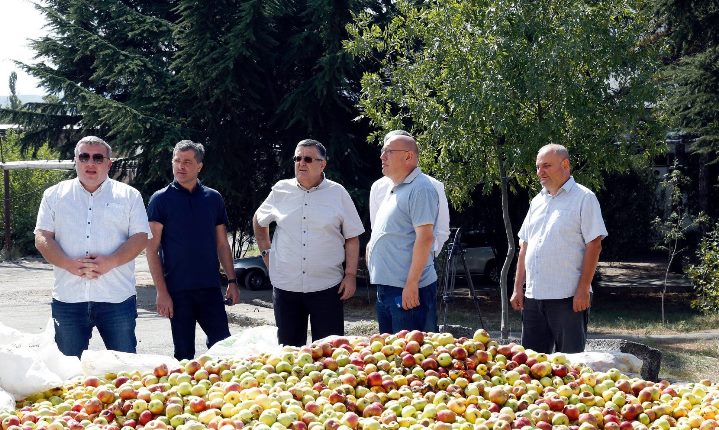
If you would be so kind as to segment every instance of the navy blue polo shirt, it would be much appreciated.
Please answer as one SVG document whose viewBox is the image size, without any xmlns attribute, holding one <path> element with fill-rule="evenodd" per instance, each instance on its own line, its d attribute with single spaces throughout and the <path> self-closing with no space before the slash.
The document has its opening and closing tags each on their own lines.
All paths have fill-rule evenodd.
<svg viewBox="0 0 719 430">
<path fill-rule="evenodd" d="M 216 190 L 202 185 L 199 181 L 191 193 L 174 180 L 170 185 L 154 193 L 149 202 L 147 211 L 149 222 L 157 222 L 163 225 L 161 240 L 161 255 L 166 283 L 170 292 L 195 289 L 219 287 L 221 283 L 216 238 L 216 226 L 229 224 L 223 198 Z"/>
</svg>

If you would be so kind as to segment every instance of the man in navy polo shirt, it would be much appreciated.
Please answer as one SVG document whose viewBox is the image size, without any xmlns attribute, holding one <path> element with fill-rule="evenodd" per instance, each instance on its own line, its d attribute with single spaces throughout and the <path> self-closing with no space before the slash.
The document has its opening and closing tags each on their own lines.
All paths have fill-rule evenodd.
<svg viewBox="0 0 719 430">
<path fill-rule="evenodd" d="M 198 322 L 207 336 L 207 347 L 230 336 L 219 271 L 218 258 L 226 274 L 234 274 L 233 262 L 226 229 L 228 221 L 223 199 L 217 191 L 205 186 L 197 179 L 203 165 L 204 145 L 187 140 L 178 142 L 173 150 L 172 167 L 174 181 L 166 187 L 154 193 L 148 205 L 148 217 L 153 237 L 147 248 L 147 260 L 157 293 L 157 313 L 170 318 L 176 359 L 189 359 L 195 356 L 195 327 Z M 235 279 L 229 279 L 226 295 L 236 305 L 239 300 L 239 291 Z"/>
</svg>

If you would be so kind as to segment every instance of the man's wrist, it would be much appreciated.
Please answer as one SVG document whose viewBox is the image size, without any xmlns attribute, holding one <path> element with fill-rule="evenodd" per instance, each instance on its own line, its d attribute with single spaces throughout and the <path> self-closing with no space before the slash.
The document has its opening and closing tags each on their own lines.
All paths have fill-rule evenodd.
<svg viewBox="0 0 719 430">
<path fill-rule="evenodd" d="M 237 285 L 237 280 L 236 278 L 232 278 L 227 280 L 227 286 L 233 285 L 231 284 Z"/>
<path fill-rule="evenodd" d="M 355 270 L 354 272 L 350 271 L 345 271 L 344 275 L 346 276 L 355 277 L 357 276 L 357 272 Z"/>
</svg>

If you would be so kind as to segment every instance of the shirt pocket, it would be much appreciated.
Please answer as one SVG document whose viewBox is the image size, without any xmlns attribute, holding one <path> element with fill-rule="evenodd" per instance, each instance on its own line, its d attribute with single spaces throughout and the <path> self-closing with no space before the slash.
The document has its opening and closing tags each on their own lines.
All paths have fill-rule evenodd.
<svg viewBox="0 0 719 430">
<path fill-rule="evenodd" d="M 548 236 L 562 236 L 573 233 L 578 231 L 579 227 L 579 219 L 577 210 L 559 209 L 555 209 L 549 214 L 546 231 Z"/>
<path fill-rule="evenodd" d="M 103 207 L 101 220 L 103 228 L 111 228 L 123 231 L 128 229 L 128 219 L 129 215 L 126 213 L 127 209 L 124 205 L 113 203 L 106 203 Z"/>
</svg>

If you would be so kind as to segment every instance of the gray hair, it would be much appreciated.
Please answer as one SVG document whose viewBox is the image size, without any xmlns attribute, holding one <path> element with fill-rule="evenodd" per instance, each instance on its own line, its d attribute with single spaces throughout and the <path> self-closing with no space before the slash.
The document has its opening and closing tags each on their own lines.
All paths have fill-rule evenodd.
<svg viewBox="0 0 719 430">
<path fill-rule="evenodd" d="M 197 143 L 190 140 L 180 140 L 175 146 L 173 150 L 173 157 L 179 152 L 190 151 L 194 151 L 196 161 L 199 163 L 203 161 L 205 153 L 205 148 L 201 143 Z"/>
<path fill-rule="evenodd" d="M 297 145 L 296 150 L 302 147 L 315 147 L 317 150 L 320 156 L 323 160 L 327 160 L 327 153 L 326 149 L 323 144 L 316 140 L 312 139 L 305 139 L 300 141 Z"/>
<path fill-rule="evenodd" d="M 79 149 L 80 145 L 99 145 L 104 146 L 107 152 L 107 157 L 110 158 L 112 157 L 112 149 L 110 145 L 102 139 L 96 136 L 87 136 L 80 139 L 77 143 L 74 150 L 74 154 L 75 156 L 79 155 Z"/>
<path fill-rule="evenodd" d="M 416 140 L 413 135 L 406 131 L 401 129 L 396 129 L 398 130 L 393 130 L 389 132 L 384 136 L 383 143 L 386 144 L 392 138 L 396 136 L 402 136 L 407 137 L 411 139 L 411 143 L 414 149 L 414 152 L 419 153 L 419 146 Z"/>
<path fill-rule="evenodd" d="M 539 149 L 538 153 L 551 152 L 559 156 L 561 160 L 569 159 L 569 153 L 566 147 L 562 145 L 558 144 L 548 144 Z"/>
</svg>

